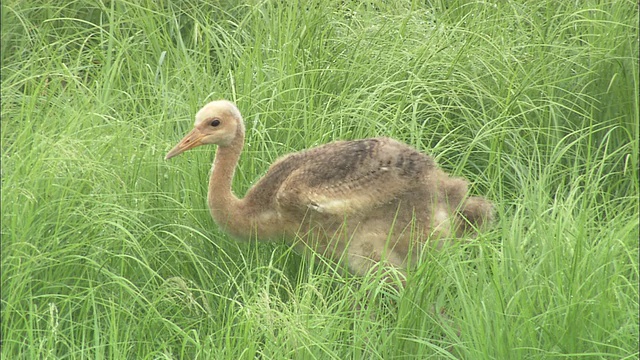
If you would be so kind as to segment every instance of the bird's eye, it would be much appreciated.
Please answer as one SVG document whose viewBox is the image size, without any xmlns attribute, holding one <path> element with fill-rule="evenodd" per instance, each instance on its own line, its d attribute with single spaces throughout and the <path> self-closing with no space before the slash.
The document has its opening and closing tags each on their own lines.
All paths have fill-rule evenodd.
<svg viewBox="0 0 640 360">
<path fill-rule="evenodd" d="M 220 120 L 216 119 L 212 120 L 214 121 L 211 121 L 210 125 L 213 127 L 216 127 L 220 125 Z"/>
</svg>

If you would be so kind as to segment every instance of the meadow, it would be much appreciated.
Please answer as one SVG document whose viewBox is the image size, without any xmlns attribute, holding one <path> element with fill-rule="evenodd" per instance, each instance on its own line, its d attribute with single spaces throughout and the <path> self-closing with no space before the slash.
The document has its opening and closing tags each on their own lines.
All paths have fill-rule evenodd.
<svg viewBox="0 0 640 360">
<path fill-rule="evenodd" d="M 630 0 L 539 1 L 527 0 L 493 1 L 278 0 L 216 1 L 22 1 L 2 1 L 1 82 L 1 356 L 8 359 L 638 359 L 639 148 L 638 3 Z M 498 219 L 488 232 L 438 251 L 426 252 L 420 264 L 408 274 L 406 290 L 398 292 L 382 283 L 377 272 L 360 279 L 345 273 L 339 266 L 295 253 L 285 243 L 237 242 L 218 230 L 206 207 L 207 179 L 215 149 L 203 146 L 166 162 L 163 155 L 192 127 L 194 113 L 208 101 L 223 98 L 237 102 L 247 125 L 247 143 L 234 179 L 234 191 L 241 196 L 280 155 L 336 140 L 389 135 L 432 155 L 443 169 L 472 181 L 471 193 L 485 195 L 496 203 Z M 446 311 L 447 322 L 429 310 L 434 305 Z"/>
</svg>

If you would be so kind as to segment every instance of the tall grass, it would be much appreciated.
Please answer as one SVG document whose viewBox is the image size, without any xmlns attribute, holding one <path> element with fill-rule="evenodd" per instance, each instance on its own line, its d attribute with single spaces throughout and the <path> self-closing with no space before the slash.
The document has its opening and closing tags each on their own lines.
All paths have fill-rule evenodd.
<svg viewBox="0 0 640 360">
<path fill-rule="evenodd" d="M 2 226 L 1 357 L 9 359 L 66 358 L 196 358 L 207 359 L 294 358 L 351 359 L 432 358 L 503 359 L 534 358 L 638 358 L 638 6 L 634 1 L 461 1 L 404 2 L 316 1 L 179 2 L 129 1 L 94 2 L 79 0 L 65 4 L 43 0 L 34 2 L 6 1 L 2 3 Z M 488 196 L 497 203 L 499 219 L 490 232 L 440 252 L 427 253 L 400 295 L 382 286 L 376 273 L 357 279 L 320 260 L 300 257 L 284 244 L 239 244 L 222 234 L 210 219 L 205 202 L 212 149 L 201 148 L 167 163 L 162 156 L 190 128 L 194 112 L 207 101 L 219 98 L 236 100 L 247 121 L 247 142 L 233 187 L 241 195 L 282 154 L 334 140 L 383 135 L 395 137 L 435 156 L 445 170 L 473 181 L 472 192 Z M 432 314 L 432 305 L 446 310 L 448 321 Z"/>
</svg>

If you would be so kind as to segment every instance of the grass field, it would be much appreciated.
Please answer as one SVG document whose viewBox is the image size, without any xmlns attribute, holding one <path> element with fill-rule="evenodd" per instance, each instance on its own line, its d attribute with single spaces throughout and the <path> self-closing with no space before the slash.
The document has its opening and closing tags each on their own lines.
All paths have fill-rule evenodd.
<svg viewBox="0 0 640 360">
<path fill-rule="evenodd" d="M 10 1 L 2 1 L 2 140 L 1 355 L 9 359 L 638 359 L 638 142 L 638 3 L 632 0 L 537 1 L 361 1 L 349 0 L 212 2 L 182 1 Z M 362 278 L 346 275 L 333 265 L 299 256 L 283 243 L 238 243 L 219 231 L 206 210 L 207 177 L 214 148 L 203 147 L 166 162 L 163 155 L 191 128 L 195 112 L 208 101 L 223 98 L 236 101 L 247 122 L 247 143 L 233 184 L 241 196 L 278 156 L 330 141 L 383 135 L 394 137 L 433 155 L 446 171 L 472 180 L 472 192 L 495 200 L 499 221 L 477 239 L 424 255 L 424 261 L 409 275 L 407 289 L 399 294 L 381 285 L 378 273 Z M 450 321 L 443 321 L 428 310 L 433 304 L 445 309 Z"/>
</svg>

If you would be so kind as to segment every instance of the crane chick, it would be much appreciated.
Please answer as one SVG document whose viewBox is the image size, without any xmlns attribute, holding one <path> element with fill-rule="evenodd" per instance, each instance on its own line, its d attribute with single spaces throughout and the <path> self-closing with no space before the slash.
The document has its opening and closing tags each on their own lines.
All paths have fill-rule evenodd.
<svg viewBox="0 0 640 360">
<path fill-rule="evenodd" d="M 311 249 L 316 253 L 337 261 L 345 261 L 350 271 L 362 276 L 379 264 L 403 270 L 411 263 L 415 264 L 422 248 L 429 243 L 440 242 L 467 234 L 473 235 L 493 220 L 493 204 L 485 198 L 468 196 L 467 182 L 463 179 L 450 176 L 437 167 L 432 158 L 405 144 L 390 138 L 383 137 L 346 141 L 338 141 L 284 156 L 273 163 L 265 175 L 241 199 L 234 195 L 231 188 L 235 170 L 244 145 L 245 129 L 243 119 L 237 107 L 229 101 L 221 100 L 208 103 L 196 114 L 194 128 L 165 157 L 169 159 L 197 146 L 215 144 L 217 148 L 209 181 L 208 204 L 212 218 L 221 229 L 239 239 L 277 240 L 286 239 L 300 250 Z"/>
</svg>

